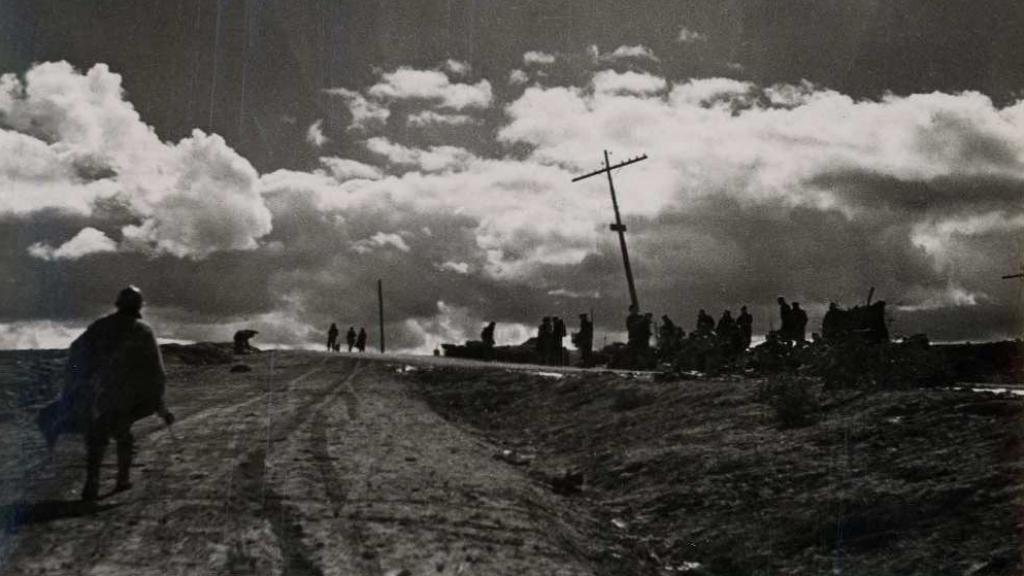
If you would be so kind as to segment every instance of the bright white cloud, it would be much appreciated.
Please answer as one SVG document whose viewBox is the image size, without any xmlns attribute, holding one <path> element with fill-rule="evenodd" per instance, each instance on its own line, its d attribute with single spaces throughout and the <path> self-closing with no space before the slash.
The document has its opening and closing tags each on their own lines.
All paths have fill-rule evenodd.
<svg viewBox="0 0 1024 576">
<path fill-rule="evenodd" d="M 553 64 L 555 61 L 555 56 L 551 54 L 540 51 L 529 51 L 523 54 L 523 63 L 528 66 L 531 65 L 536 65 L 543 66 Z"/>
<path fill-rule="evenodd" d="M 372 236 L 358 241 L 353 244 L 352 250 L 360 254 L 365 254 L 381 248 L 393 248 L 403 252 L 409 252 L 410 248 L 404 239 L 399 234 L 378 232 Z"/>
<path fill-rule="evenodd" d="M 608 55 L 608 59 L 612 60 L 625 59 L 644 59 L 656 62 L 660 62 L 660 60 L 651 49 L 643 45 L 635 45 L 631 46 L 623 45 L 615 49 L 612 53 Z"/>
<path fill-rule="evenodd" d="M 450 74 L 458 76 L 464 76 L 469 73 L 471 67 L 470 67 L 469 63 L 452 59 L 447 59 L 444 65 L 444 69 Z"/>
<path fill-rule="evenodd" d="M 32 256 L 45 260 L 60 260 L 65 259 L 74 260 L 90 254 L 109 252 L 115 252 L 118 245 L 101 231 L 91 227 L 83 229 L 71 239 L 55 249 L 44 243 L 36 243 L 29 247 L 29 252 Z"/>
<path fill-rule="evenodd" d="M 439 264 L 435 264 L 435 268 L 441 271 L 455 272 L 459 274 L 466 275 L 469 273 L 469 264 L 465 262 L 447 261 Z"/>
<path fill-rule="evenodd" d="M 369 100 L 359 92 L 342 88 L 332 88 L 324 91 L 329 95 L 337 96 L 345 100 L 352 118 L 352 123 L 350 127 L 359 130 L 365 130 L 385 124 L 392 113 L 388 107 L 380 103 Z"/>
<path fill-rule="evenodd" d="M 316 147 L 321 147 L 330 140 L 325 135 L 322 128 L 323 120 L 318 119 L 307 128 L 306 137 L 307 142 Z"/>
<path fill-rule="evenodd" d="M 414 166 L 425 172 L 435 172 L 464 167 L 467 163 L 473 159 L 473 155 L 466 149 L 452 146 L 433 146 L 428 149 L 420 149 L 408 147 L 394 143 L 383 137 L 376 137 L 368 140 L 366 144 L 369 150 L 386 157 L 390 163 L 399 165 Z"/>
<path fill-rule="evenodd" d="M 706 35 L 697 31 L 691 30 L 683 26 L 677 36 L 677 41 L 681 43 L 691 43 L 706 42 L 708 38 Z"/>
<path fill-rule="evenodd" d="M 380 169 L 374 166 L 353 160 L 335 157 L 321 157 L 319 160 L 322 166 L 339 182 L 343 182 L 347 180 L 358 179 L 375 180 L 381 178 L 383 175 Z"/>
<path fill-rule="evenodd" d="M 444 72 L 433 70 L 419 70 L 403 67 L 394 71 L 385 73 L 381 77 L 379 82 L 368 89 L 367 94 L 374 98 L 384 100 L 425 100 L 434 102 L 443 107 L 457 110 L 489 108 L 493 99 L 491 84 L 486 80 L 482 80 L 474 84 L 452 83 Z"/>
<path fill-rule="evenodd" d="M 649 74 L 630 71 L 620 73 L 613 70 L 604 70 L 595 74 L 592 80 L 592 84 L 596 92 L 612 94 L 628 93 L 633 94 L 649 94 L 664 91 L 668 83 L 661 77 Z"/>
<path fill-rule="evenodd" d="M 740 102 L 745 105 L 752 103 L 751 99 L 757 87 L 751 83 L 727 78 L 713 77 L 714 78 L 695 79 L 685 83 L 674 85 L 669 97 L 673 104 L 678 107 L 711 105 L 717 103 L 723 103 L 727 106 L 732 103 Z"/>
<path fill-rule="evenodd" d="M 24 81 L 8 73 L 0 81 L 0 150 L 5 160 L 0 160 L 0 210 L 21 213 L 52 207 L 90 215 L 97 198 L 112 200 L 137 217 L 138 223 L 122 229 L 128 249 L 200 259 L 218 250 L 250 249 L 271 229 L 270 214 L 256 190 L 257 172 L 219 137 L 198 131 L 176 144 L 162 142 L 123 96 L 121 77 L 99 63 L 83 75 L 64 62 L 35 65 L 25 75 Z M 92 242 L 92 248 L 109 244 Z"/>
<path fill-rule="evenodd" d="M 446 114 L 440 113 L 430 110 L 425 110 L 409 116 L 407 121 L 409 126 L 416 127 L 423 127 L 439 125 L 455 126 L 473 124 L 478 122 L 473 117 L 463 114 Z"/>
<path fill-rule="evenodd" d="M 521 85 L 527 83 L 529 79 L 527 73 L 520 69 L 514 69 L 509 73 L 508 82 L 509 84 L 515 86 Z"/>
</svg>

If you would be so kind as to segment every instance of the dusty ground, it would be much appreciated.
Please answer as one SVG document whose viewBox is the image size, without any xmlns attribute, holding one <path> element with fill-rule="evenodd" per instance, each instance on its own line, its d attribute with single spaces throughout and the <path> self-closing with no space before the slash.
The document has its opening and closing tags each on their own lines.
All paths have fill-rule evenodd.
<svg viewBox="0 0 1024 576">
<path fill-rule="evenodd" d="M 477 364 L 436 358 L 384 360 L 312 353 L 265 353 L 244 358 L 252 372 L 230 373 L 211 351 L 169 354 L 169 403 L 180 419 L 169 431 L 154 417 L 135 425 L 141 452 L 133 471 L 135 487 L 86 508 L 76 502 L 83 471 L 83 450 L 76 438 L 65 439 L 51 459 L 32 423 L 33 409 L 50 399 L 59 383 L 62 354 L 53 352 L 0 352 L 0 508 L 7 530 L 0 538 L 0 574 L 408 574 L 900 574 L 1013 575 L 1021 573 L 1022 401 L 1007 395 L 939 390 L 821 396 L 822 408 L 811 426 L 781 430 L 751 380 L 660 382 L 619 374 Z M 551 481 L 567 471 L 582 471 L 585 481 L 579 494 L 557 495 Z M 109 491 L 114 475 L 112 449 L 103 480 Z"/>
<path fill-rule="evenodd" d="M 7 531 L 2 540 L 2 574 L 374 574 L 590 574 L 601 570 L 600 549 L 584 532 L 593 522 L 587 511 L 566 504 L 518 468 L 493 459 L 494 447 L 440 418 L 396 373 L 394 365 L 339 356 L 295 352 L 262 354 L 246 358 L 253 372 L 228 373 L 228 365 L 190 366 L 171 361 L 168 403 L 180 419 L 169 431 L 154 417 L 135 425 L 141 452 L 133 471 L 134 489 L 103 498 L 94 508 L 75 503 L 83 472 L 83 450 L 76 438 L 64 439 L 52 461 L 31 423 L 31 408 L 50 394 L 0 393 L 3 470 L 0 480 Z M 0 354 L 0 378 L 36 389 L 52 387 L 61 362 L 57 354 Z M 113 449 L 102 479 L 107 490 L 113 487 Z"/>
<path fill-rule="evenodd" d="M 439 368 L 412 374 L 437 411 L 526 457 L 533 457 L 528 473 L 539 478 L 556 476 L 566 469 L 583 471 L 586 486 L 576 500 L 600 519 L 616 537 L 614 547 L 631 552 L 632 566 L 649 574 L 695 573 L 699 574 L 1018 575 L 1024 572 L 1021 557 L 1024 529 L 1022 510 L 1024 403 L 1019 396 L 954 390 L 913 390 L 870 393 L 827 393 L 811 386 L 821 403 L 810 426 L 783 429 L 759 390 L 759 381 L 740 378 L 666 382 L 599 374 L 533 375 L 505 370 L 477 370 L 470 378 L 464 369 Z"/>
</svg>

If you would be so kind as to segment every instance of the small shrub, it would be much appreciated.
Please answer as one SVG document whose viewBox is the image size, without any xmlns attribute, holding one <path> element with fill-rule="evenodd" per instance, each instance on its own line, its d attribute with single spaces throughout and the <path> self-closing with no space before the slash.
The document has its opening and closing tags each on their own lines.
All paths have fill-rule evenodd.
<svg viewBox="0 0 1024 576">
<path fill-rule="evenodd" d="M 786 375 L 770 378 L 761 384 L 757 394 L 758 400 L 770 405 L 781 428 L 796 428 L 810 425 L 816 421 L 820 409 L 820 405 L 811 380 Z"/>
<path fill-rule="evenodd" d="M 611 410 L 615 412 L 621 412 L 628 411 L 651 404 L 655 401 L 655 397 L 653 393 L 635 388 L 624 388 L 616 391 L 612 401 Z"/>
</svg>

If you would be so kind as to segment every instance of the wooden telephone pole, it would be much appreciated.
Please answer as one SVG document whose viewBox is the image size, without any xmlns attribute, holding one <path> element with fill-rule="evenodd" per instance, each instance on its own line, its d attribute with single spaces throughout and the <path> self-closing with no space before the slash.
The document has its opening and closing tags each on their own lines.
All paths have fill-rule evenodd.
<svg viewBox="0 0 1024 576">
<path fill-rule="evenodd" d="M 385 354 L 385 343 L 384 320 L 384 308 L 383 301 L 382 280 L 378 279 L 378 297 L 380 341 L 380 353 Z"/>
<path fill-rule="evenodd" d="M 617 232 L 621 249 L 631 303 L 632 307 L 639 313 L 640 309 L 625 238 L 626 226 L 622 224 L 618 203 L 612 177 L 612 170 L 620 168 L 647 159 L 646 154 L 629 159 L 614 165 L 610 165 L 607 149 L 604 153 L 604 167 L 593 172 L 573 178 L 572 183 L 600 174 L 607 174 L 608 181 L 616 222 L 610 225 L 611 230 Z"/>
</svg>

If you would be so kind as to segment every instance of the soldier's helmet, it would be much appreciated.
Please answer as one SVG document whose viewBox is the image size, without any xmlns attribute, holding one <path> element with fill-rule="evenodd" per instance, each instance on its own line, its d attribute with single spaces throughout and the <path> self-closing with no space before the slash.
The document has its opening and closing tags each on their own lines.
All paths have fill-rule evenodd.
<svg viewBox="0 0 1024 576">
<path fill-rule="evenodd" d="M 129 311 L 137 311 L 141 310 L 143 303 L 143 297 L 141 291 L 133 285 L 130 285 L 120 291 L 115 302 L 115 306 L 120 310 Z"/>
</svg>

